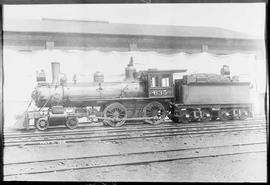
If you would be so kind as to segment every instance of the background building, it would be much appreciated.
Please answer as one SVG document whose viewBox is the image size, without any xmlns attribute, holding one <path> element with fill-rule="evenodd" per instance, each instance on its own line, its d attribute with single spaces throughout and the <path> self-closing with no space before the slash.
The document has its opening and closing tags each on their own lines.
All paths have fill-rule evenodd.
<svg viewBox="0 0 270 185">
<path fill-rule="evenodd" d="M 31 98 L 31 93 L 35 86 L 35 79 L 36 71 L 44 69 L 47 76 L 47 82 L 51 79 L 50 63 L 56 61 L 61 63 L 61 71 L 67 75 L 69 82 L 76 73 L 79 81 L 93 81 L 93 74 L 97 71 L 101 71 L 105 77 L 105 81 L 115 81 L 122 80 L 123 76 L 124 70 L 131 56 L 134 58 L 135 65 L 138 70 L 144 70 L 148 68 L 169 69 L 188 69 L 188 73 L 219 73 L 220 68 L 225 64 L 230 66 L 232 75 L 240 75 L 244 80 L 253 82 L 253 99 L 256 114 L 264 114 L 264 103 L 266 76 L 264 41 L 253 36 L 247 34 L 221 28 L 211 27 L 177 26 L 136 24 L 128 24 L 112 23 L 104 21 L 69 20 L 53 19 L 31 20 L 11 20 L 5 19 L 3 36 L 4 56 L 4 106 L 6 125 L 12 125 L 15 121 L 16 115 L 20 115 L 26 108 Z"/>
<path fill-rule="evenodd" d="M 205 52 L 217 54 L 227 54 L 240 52 L 247 53 L 255 53 L 259 56 L 263 55 L 264 41 L 256 38 L 247 34 L 220 28 L 210 27 L 173 26 L 161 25 L 124 24 L 111 23 L 104 21 L 87 21 L 71 20 L 49 19 L 44 19 L 40 20 L 8 20 L 4 27 L 4 43 L 5 47 L 20 50 L 33 50 L 56 49 L 78 49 L 89 50 L 93 49 L 115 51 L 152 51 L 176 53 L 177 52 L 185 52 L 190 53 Z"/>
</svg>

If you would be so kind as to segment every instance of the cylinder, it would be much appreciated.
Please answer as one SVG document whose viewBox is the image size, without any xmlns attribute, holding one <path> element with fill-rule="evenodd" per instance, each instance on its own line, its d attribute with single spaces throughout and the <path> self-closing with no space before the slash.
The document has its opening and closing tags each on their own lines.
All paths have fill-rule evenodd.
<svg viewBox="0 0 270 185">
<path fill-rule="evenodd" d="M 58 84 L 59 82 L 60 68 L 60 63 L 58 62 L 53 62 L 51 63 L 52 71 L 52 84 Z"/>
</svg>

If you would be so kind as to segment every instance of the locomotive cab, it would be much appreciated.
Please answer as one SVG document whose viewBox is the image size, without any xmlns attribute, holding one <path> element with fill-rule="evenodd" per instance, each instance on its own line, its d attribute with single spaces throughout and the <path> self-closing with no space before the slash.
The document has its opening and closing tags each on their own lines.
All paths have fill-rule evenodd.
<svg viewBox="0 0 270 185">
<path fill-rule="evenodd" d="M 174 93 L 173 88 L 174 90 L 173 75 L 175 73 L 179 73 L 186 72 L 186 70 L 154 70 L 148 69 L 150 70 L 146 71 L 147 80 L 148 88 L 147 86 L 148 93 L 148 97 L 153 98 L 162 98 L 160 97 L 167 98 L 172 98 L 174 97 Z"/>
</svg>

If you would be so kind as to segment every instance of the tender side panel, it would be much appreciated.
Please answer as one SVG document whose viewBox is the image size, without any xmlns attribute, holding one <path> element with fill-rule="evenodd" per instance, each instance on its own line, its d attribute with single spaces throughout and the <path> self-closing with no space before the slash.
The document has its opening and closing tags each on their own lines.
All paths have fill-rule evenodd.
<svg viewBox="0 0 270 185">
<path fill-rule="evenodd" d="M 193 83 L 195 84 L 182 85 L 179 90 L 181 103 L 186 104 L 198 104 L 202 105 L 207 104 L 246 104 L 251 103 L 250 92 L 250 88 L 249 83 L 230 83 L 226 84 L 218 83 L 220 84 L 210 83 Z"/>
</svg>

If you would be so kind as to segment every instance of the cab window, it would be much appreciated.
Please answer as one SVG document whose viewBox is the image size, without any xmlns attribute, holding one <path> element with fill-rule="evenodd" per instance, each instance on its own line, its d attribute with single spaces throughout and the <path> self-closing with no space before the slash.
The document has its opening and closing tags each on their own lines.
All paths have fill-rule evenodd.
<svg viewBox="0 0 270 185">
<path fill-rule="evenodd" d="M 158 77 L 156 76 L 152 77 L 151 78 L 151 87 L 158 87 L 159 85 L 158 81 Z"/>
<path fill-rule="evenodd" d="M 169 78 L 162 78 L 162 87 L 169 87 Z"/>
<path fill-rule="evenodd" d="M 161 86 L 164 87 L 169 87 L 170 85 L 170 79 L 168 75 L 163 75 L 165 76 L 162 76 L 161 82 Z"/>
</svg>

